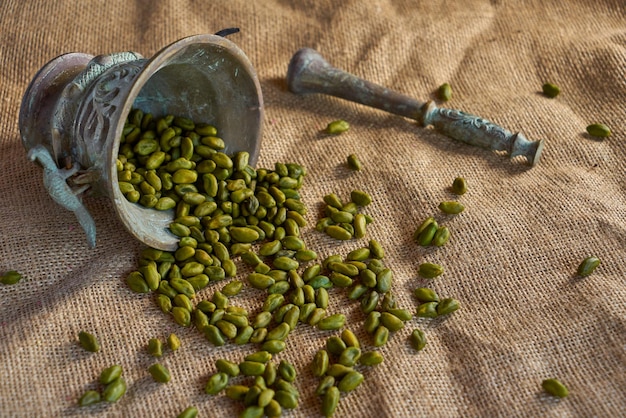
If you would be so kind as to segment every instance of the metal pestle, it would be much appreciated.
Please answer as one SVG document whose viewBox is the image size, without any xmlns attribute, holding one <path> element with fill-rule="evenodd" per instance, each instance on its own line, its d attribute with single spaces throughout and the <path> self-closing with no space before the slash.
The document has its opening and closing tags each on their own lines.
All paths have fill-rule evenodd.
<svg viewBox="0 0 626 418">
<path fill-rule="evenodd" d="M 437 107 L 432 101 L 422 102 L 333 67 L 315 49 L 303 48 L 296 52 L 289 63 L 287 75 L 288 90 L 296 94 L 319 93 L 330 95 L 379 109 L 401 116 L 415 120 L 423 126 L 433 125 L 436 130 L 451 138 L 476 146 L 497 151 L 505 151 L 510 157 L 523 156 L 533 166 L 539 162 L 544 144 L 543 140 L 530 141 L 522 133 L 513 133 L 482 118 L 457 110 Z"/>
</svg>

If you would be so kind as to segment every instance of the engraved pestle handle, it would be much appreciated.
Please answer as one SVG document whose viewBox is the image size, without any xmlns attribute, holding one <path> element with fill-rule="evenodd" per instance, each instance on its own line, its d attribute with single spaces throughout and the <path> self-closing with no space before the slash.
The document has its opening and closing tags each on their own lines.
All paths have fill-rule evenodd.
<svg viewBox="0 0 626 418">
<path fill-rule="evenodd" d="M 436 130 L 451 138 L 473 145 L 497 151 L 505 151 L 510 157 L 523 156 L 533 166 L 539 162 L 544 143 L 543 140 L 530 141 L 522 133 L 513 133 L 482 118 L 453 109 L 439 108 L 431 101 L 422 102 L 333 67 L 315 49 L 303 48 L 295 53 L 289 64 L 287 75 L 288 90 L 296 94 L 321 93 L 337 97 L 379 109 L 415 120 L 423 126 L 433 125 Z"/>
</svg>

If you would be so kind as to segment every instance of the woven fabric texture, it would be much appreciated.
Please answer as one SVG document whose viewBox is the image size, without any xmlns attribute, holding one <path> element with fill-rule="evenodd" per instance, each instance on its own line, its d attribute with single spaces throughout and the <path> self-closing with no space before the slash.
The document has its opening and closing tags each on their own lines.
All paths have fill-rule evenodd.
<svg viewBox="0 0 626 418">
<path fill-rule="evenodd" d="M 624 1 L 390 0 L 353 1 L 312 0 L 148 1 L 1 1 L 0 9 L 0 273 L 17 269 L 25 277 L 16 285 L 0 285 L 0 415 L 7 417 L 91 416 L 96 417 L 174 417 L 189 406 L 197 406 L 200 417 L 238 416 L 243 403 L 203 393 L 219 357 L 237 362 L 260 347 L 254 344 L 213 346 L 196 328 L 179 326 L 156 306 L 154 294 L 133 294 L 124 281 L 137 266 L 143 244 L 132 237 L 116 216 L 111 198 L 85 195 L 83 201 L 97 223 L 97 247 L 90 249 L 74 215 L 54 202 L 44 188 L 41 167 L 28 160 L 17 121 L 23 94 L 38 70 L 61 53 L 78 52 L 95 55 L 134 50 L 148 58 L 178 39 L 237 26 L 241 31 L 228 37 L 247 54 L 258 74 L 264 101 L 264 129 L 258 168 L 273 168 L 276 162 L 302 164 L 308 171 L 300 193 L 308 210 L 301 236 L 321 260 L 333 254 L 345 255 L 375 239 L 385 248 L 384 264 L 393 271 L 393 291 L 399 307 L 415 312 L 419 304 L 412 292 L 418 287 L 432 287 L 440 296 L 458 299 L 461 309 L 443 318 L 412 318 L 380 348 L 362 326 L 366 317 L 344 289 L 331 288 L 328 312 L 346 314 L 346 326 L 360 338 L 363 351 L 379 350 L 385 358 L 381 365 L 359 368 L 366 379 L 355 391 L 342 395 L 335 417 L 460 417 L 515 416 L 571 417 L 626 416 L 626 13 Z M 475 114 L 546 145 L 540 163 L 533 167 L 516 158 L 459 142 L 412 120 L 327 95 L 289 93 L 285 79 L 290 57 L 303 46 L 317 49 L 333 66 L 416 99 Z M 327 338 L 338 333 L 300 324 L 286 339 L 286 349 L 273 357 L 291 362 L 297 369 L 298 407 L 282 413 L 289 417 L 321 417 L 321 398 L 314 393 L 319 382 L 308 365 Z M 373 202 L 362 211 L 374 218 L 362 240 L 337 241 L 315 230 L 327 193 L 348 199 L 353 188 L 369 192 Z M 99 371 L 113 364 L 122 364 L 129 390 L 117 403 L 79 407 L 76 402 L 87 389 L 99 390 Z M 451 240 L 443 247 L 422 247 L 413 242 L 413 232 L 430 215 L 451 230 Z M 180 349 L 155 360 L 146 351 L 149 338 L 164 338 L 175 332 L 183 342 Z M 261 309 L 265 292 L 247 287 L 230 302 L 248 309 L 251 318 Z M 571 391 L 563 400 L 545 394 L 540 383 L 546 378 L 559 378 Z M 84 329 L 100 338 L 101 351 L 92 354 L 79 347 L 77 334 Z M 173 377 L 167 385 L 154 382 L 147 369 L 156 361 L 166 365 Z M 418 266 L 426 261 L 444 266 L 444 274 L 433 280 L 418 277 Z M 588 278 L 576 275 L 580 261 L 594 254 L 602 263 Z M 350 130 L 336 137 L 323 134 L 324 127 L 337 118 L 350 122 Z M 611 127 L 612 135 L 602 140 L 587 135 L 586 126 L 599 122 Z M 416 327 L 424 331 L 428 345 L 418 353 L 410 346 L 409 335 Z M 466 208 L 458 215 L 443 215 L 437 204 L 449 200 L 459 200 Z M 462 197 L 449 193 L 452 180 L 460 176 L 466 178 L 469 190 Z M 447 81 L 452 87 L 452 99 L 444 104 L 436 98 L 436 88 Z M 559 85 L 562 94 L 550 99 L 540 92 L 545 81 Z M 203 289 L 193 302 L 209 298 L 231 278 Z M 358 173 L 347 168 L 346 157 L 354 152 L 364 165 Z M 242 282 L 251 269 L 235 258 Z"/>
</svg>

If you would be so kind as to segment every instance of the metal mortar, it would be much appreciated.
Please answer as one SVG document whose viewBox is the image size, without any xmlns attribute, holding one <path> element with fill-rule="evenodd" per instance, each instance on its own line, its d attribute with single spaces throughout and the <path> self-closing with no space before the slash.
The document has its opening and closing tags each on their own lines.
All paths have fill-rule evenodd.
<svg viewBox="0 0 626 418">
<path fill-rule="evenodd" d="M 172 43 L 147 60 L 135 51 L 96 56 L 80 53 L 68 53 L 53 59 L 38 71 L 25 92 L 19 115 L 21 138 L 31 160 L 40 162 L 44 169 L 44 186 L 55 201 L 75 214 L 86 233 L 89 246 L 96 245 L 95 223 L 82 203 L 82 195 L 88 190 L 106 195 L 112 199 L 117 216 L 132 235 L 150 247 L 172 251 L 177 248 L 178 238 L 167 229 L 173 217 L 172 211 L 158 211 L 128 202 L 119 189 L 116 165 L 120 139 L 129 111 L 134 107 L 153 114 L 155 118 L 170 114 L 216 125 L 226 144 L 225 153 L 250 152 L 250 165 L 256 164 L 260 148 L 263 118 L 263 100 L 257 75 L 246 55 L 233 43 L 218 34 L 191 36 Z"/>
</svg>

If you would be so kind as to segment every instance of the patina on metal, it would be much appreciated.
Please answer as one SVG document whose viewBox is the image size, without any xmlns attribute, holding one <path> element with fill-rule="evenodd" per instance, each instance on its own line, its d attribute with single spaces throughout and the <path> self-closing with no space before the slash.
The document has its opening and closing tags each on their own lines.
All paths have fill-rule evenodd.
<svg viewBox="0 0 626 418">
<path fill-rule="evenodd" d="M 176 250 L 179 239 L 167 229 L 173 218 L 173 211 L 156 211 L 128 202 L 119 189 L 116 162 L 122 133 L 129 111 L 135 107 L 157 118 L 170 114 L 217 125 L 226 144 L 225 152 L 248 151 L 251 165 L 256 163 L 260 149 L 263 118 L 263 100 L 257 75 L 245 54 L 232 42 L 221 36 L 235 31 L 229 29 L 214 35 L 197 35 L 182 39 L 162 49 L 149 60 L 132 51 L 96 56 L 80 53 L 65 54 L 51 60 L 34 77 L 24 95 L 20 111 L 19 123 L 22 141 L 30 159 L 38 162 L 44 169 L 44 185 L 54 201 L 75 213 L 87 236 L 88 243 L 92 248 L 96 242 L 95 223 L 80 199 L 86 191 L 105 194 L 112 199 L 117 215 L 131 234 L 149 246 L 164 250 Z"/>
<path fill-rule="evenodd" d="M 438 131 L 451 138 L 479 147 L 504 152 L 511 157 L 522 156 L 533 166 L 539 162 L 544 144 L 543 140 L 530 141 L 522 133 L 513 133 L 485 119 L 457 110 L 437 107 L 433 101 L 422 102 L 366 80 L 332 66 L 315 49 L 303 48 L 295 53 L 289 64 L 287 75 L 288 90 L 296 94 L 319 93 L 330 95 L 379 109 L 414 120 L 424 127 L 431 125 Z"/>
</svg>

